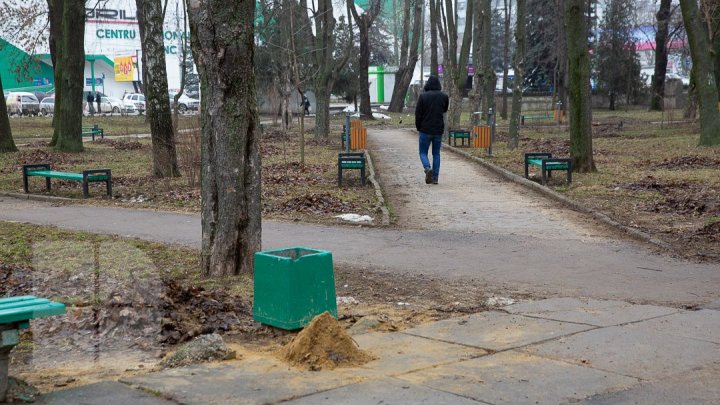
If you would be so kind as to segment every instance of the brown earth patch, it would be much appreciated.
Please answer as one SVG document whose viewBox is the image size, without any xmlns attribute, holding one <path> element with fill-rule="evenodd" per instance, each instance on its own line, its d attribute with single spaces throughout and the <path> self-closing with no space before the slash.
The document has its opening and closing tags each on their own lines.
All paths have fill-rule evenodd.
<svg viewBox="0 0 720 405">
<path fill-rule="evenodd" d="M 107 146 L 119 150 L 132 150 L 149 149 L 151 145 L 146 144 L 136 141 L 123 141 L 105 138 L 101 138 L 90 142 L 93 144 Z"/>
<path fill-rule="evenodd" d="M 693 155 L 695 156 L 682 156 L 669 159 L 665 159 L 661 162 L 653 165 L 653 168 L 660 169 L 681 170 L 685 170 L 701 168 L 715 168 L 720 169 L 720 159 L 704 156 Z"/>
<path fill-rule="evenodd" d="M 281 349 L 279 356 L 293 365 L 313 371 L 361 365 L 375 358 L 371 354 L 359 349 L 357 345 L 335 318 L 326 312 L 315 317 L 291 342 Z"/>
<path fill-rule="evenodd" d="M 356 204 L 343 200 L 328 193 L 310 193 L 289 199 L 277 207 L 277 211 L 286 211 L 312 213 L 318 214 L 322 213 L 326 214 L 356 212 L 361 208 Z"/>
</svg>

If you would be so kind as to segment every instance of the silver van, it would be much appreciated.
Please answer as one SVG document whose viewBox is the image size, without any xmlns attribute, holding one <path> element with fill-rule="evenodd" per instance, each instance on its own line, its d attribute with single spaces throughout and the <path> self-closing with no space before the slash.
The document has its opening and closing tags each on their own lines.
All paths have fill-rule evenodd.
<svg viewBox="0 0 720 405">
<path fill-rule="evenodd" d="M 38 115 L 40 111 L 39 102 L 37 98 L 34 94 L 27 92 L 9 92 L 6 101 L 7 109 L 9 115 Z"/>
</svg>

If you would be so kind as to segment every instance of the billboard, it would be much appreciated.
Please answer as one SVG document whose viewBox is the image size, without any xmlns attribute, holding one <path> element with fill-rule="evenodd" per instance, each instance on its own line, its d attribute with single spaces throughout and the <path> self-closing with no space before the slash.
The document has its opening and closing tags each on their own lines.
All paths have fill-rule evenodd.
<svg viewBox="0 0 720 405">
<path fill-rule="evenodd" d="M 121 56 L 114 58 L 114 63 L 115 81 L 122 82 L 126 82 L 135 80 L 135 68 L 133 62 L 134 56 Z"/>
</svg>

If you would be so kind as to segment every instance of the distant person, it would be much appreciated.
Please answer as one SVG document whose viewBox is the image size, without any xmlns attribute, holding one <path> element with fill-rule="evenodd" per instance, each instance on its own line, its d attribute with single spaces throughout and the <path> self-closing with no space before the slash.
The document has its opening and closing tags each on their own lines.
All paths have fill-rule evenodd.
<svg viewBox="0 0 720 405">
<path fill-rule="evenodd" d="M 416 107 L 415 114 L 415 124 L 419 134 L 419 152 L 420 158 L 425 174 L 425 184 L 438 184 L 440 164 L 440 150 L 445 126 L 443 114 L 448 111 L 449 103 L 449 99 L 447 95 L 441 91 L 441 85 L 437 76 L 430 76 L 427 81 L 424 87 L 424 92 L 420 94 Z M 428 150 L 431 145 L 433 158 L 432 168 L 428 158 Z"/>
<path fill-rule="evenodd" d="M 88 108 L 88 113 L 90 114 L 94 114 L 94 109 L 93 105 L 94 99 L 91 92 L 88 92 L 86 99 Z"/>
<path fill-rule="evenodd" d="M 304 94 L 303 99 L 304 111 L 304 115 L 308 115 L 309 117 L 310 113 L 309 109 L 310 107 L 310 102 L 308 98 Z"/>
<path fill-rule="evenodd" d="M 100 92 L 96 92 L 95 101 L 97 105 L 97 111 L 100 115 L 101 111 L 101 97 Z"/>
</svg>

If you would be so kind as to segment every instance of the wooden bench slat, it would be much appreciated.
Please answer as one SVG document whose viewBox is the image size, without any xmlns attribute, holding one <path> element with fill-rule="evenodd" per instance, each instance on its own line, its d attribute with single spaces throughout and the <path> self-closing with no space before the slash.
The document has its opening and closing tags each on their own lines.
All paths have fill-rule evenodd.
<svg viewBox="0 0 720 405">
<path fill-rule="evenodd" d="M 44 304 L 51 302 L 50 300 L 42 298 L 34 298 L 36 299 L 29 300 L 17 301 L 9 303 L 0 303 L 0 311 L 9 309 L 25 307 L 37 305 Z"/>
<path fill-rule="evenodd" d="M 66 310 L 65 305 L 60 303 L 50 302 L 44 304 L 34 305 L 26 307 L 6 309 L 7 310 L 0 310 L 0 324 L 4 323 L 21 322 L 42 317 L 46 317 L 65 314 Z"/>
<path fill-rule="evenodd" d="M 37 298 L 36 296 L 28 295 L 24 296 L 20 296 L 10 297 L 0 298 L 0 304 L 13 303 L 13 302 L 22 301 L 27 301 L 32 300 Z"/>
<path fill-rule="evenodd" d="M 27 172 L 28 176 L 48 177 L 68 180 L 81 181 L 83 180 L 83 175 L 80 173 L 75 173 L 55 171 L 39 170 L 31 170 Z M 107 175 L 104 175 L 88 175 L 88 181 L 104 181 L 108 179 Z"/>
</svg>

